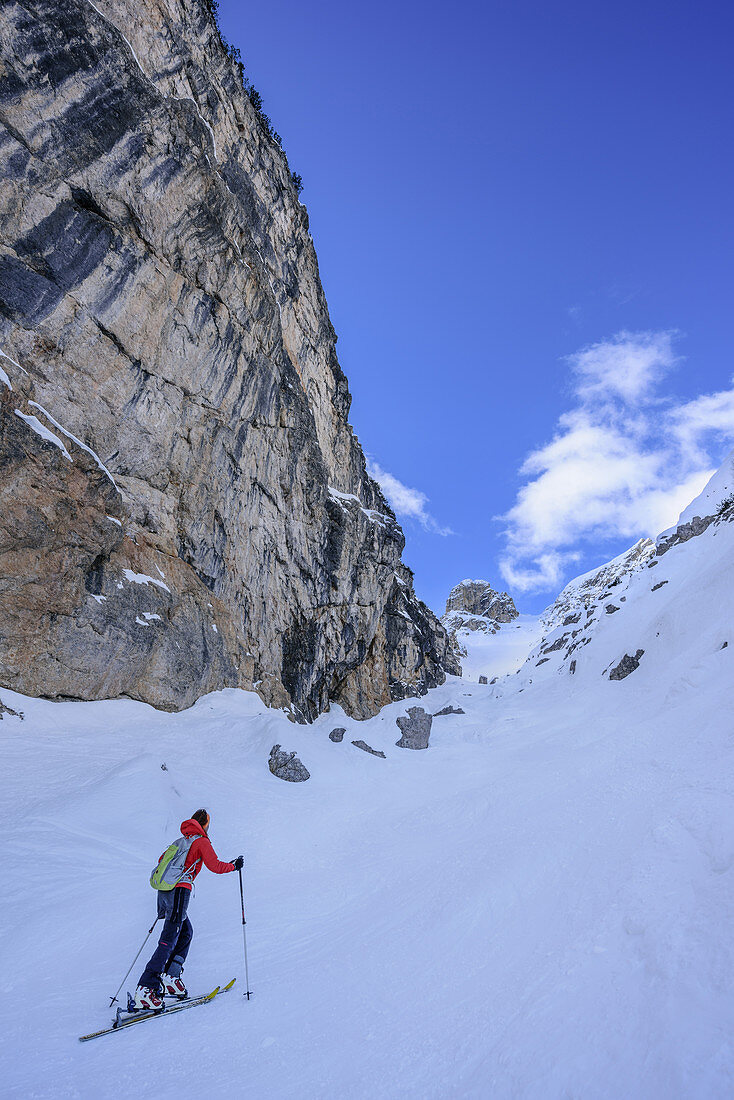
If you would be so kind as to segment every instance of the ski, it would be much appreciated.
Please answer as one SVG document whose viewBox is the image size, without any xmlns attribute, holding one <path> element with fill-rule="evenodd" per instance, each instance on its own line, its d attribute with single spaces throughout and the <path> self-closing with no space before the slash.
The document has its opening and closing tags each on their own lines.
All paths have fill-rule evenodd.
<svg viewBox="0 0 734 1100">
<path fill-rule="evenodd" d="M 209 994 L 190 998 L 176 1003 L 159 1011 L 143 1010 L 133 1014 L 128 1013 L 119 1007 L 115 1019 L 110 1027 L 79 1037 L 79 1041 L 84 1042 L 128 1027 L 158 1017 L 164 1017 L 183 1010 L 209 1003 L 216 997 L 230 990 L 236 982 L 236 977 L 223 987 L 218 986 Z"/>
</svg>

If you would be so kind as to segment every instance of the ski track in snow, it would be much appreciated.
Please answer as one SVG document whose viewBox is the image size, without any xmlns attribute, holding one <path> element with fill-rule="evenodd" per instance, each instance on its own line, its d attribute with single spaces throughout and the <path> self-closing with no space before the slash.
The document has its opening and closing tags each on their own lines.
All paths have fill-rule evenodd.
<svg viewBox="0 0 734 1100">
<path fill-rule="evenodd" d="M 634 576 L 620 612 L 602 619 L 572 678 L 563 664 L 509 668 L 493 687 L 454 677 L 422 699 L 392 704 L 368 722 L 353 722 L 336 706 L 308 728 L 294 725 L 250 693 L 230 690 L 207 696 L 183 714 L 167 714 L 128 700 L 88 703 L 38 701 L 1 690 L 1 700 L 27 717 L 1 721 L 5 834 L 2 1080 L 6 1097 L 117 1097 L 141 1089 L 160 1097 L 240 1095 L 276 1099 L 448 1098 L 725 1098 L 734 1094 L 734 737 L 733 524 L 718 524 Z M 77 1036 L 106 1025 L 112 1014 L 106 1007 L 153 919 L 155 898 L 147 876 L 181 821 L 201 805 L 212 813 L 211 838 L 221 859 L 244 853 L 251 1001 L 245 999 L 238 878 L 201 872 L 189 911 L 196 934 L 184 977 L 193 993 L 238 976 L 236 990 L 220 1002 L 81 1045 Z M 396 718 L 417 702 L 433 712 L 450 703 L 467 713 L 435 718 L 428 751 L 398 750 Z M 313 776 L 306 784 L 283 783 L 268 772 L 267 756 L 274 743 L 298 754 Z M 610 660 L 638 646 L 646 651 L 637 671 L 619 683 L 601 675 Z M 478 640 L 484 662 L 518 663 L 505 627 L 493 638 Z M 358 737 L 388 756 L 382 761 L 351 746 Z M 336 725 L 348 729 L 341 745 L 327 738 Z M 130 989 L 152 947 L 149 943 L 133 970 Z M 184 1060 L 185 1079 L 170 1071 Z"/>
</svg>

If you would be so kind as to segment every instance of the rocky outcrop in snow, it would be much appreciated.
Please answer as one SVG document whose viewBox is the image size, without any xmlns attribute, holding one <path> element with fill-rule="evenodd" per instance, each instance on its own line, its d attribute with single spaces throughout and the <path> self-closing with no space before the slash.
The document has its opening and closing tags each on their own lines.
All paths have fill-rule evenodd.
<svg viewBox="0 0 734 1100">
<path fill-rule="evenodd" d="M 335 700 L 353 717 L 366 717 L 391 700 L 419 696 L 458 667 L 445 630 L 413 593 L 411 572 L 402 564 L 403 534 L 377 485 L 366 474 L 364 456 L 348 422 L 350 395 L 337 355 L 305 209 L 299 201 L 286 158 L 254 108 L 205 4 L 192 0 L 18 0 L 0 10 L 0 172 L 0 466 L 0 684 L 28 694 L 87 699 L 127 695 L 171 710 L 189 706 L 201 693 L 227 686 L 256 687 L 264 700 L 308 722 Z"/>
<path fill-rule="evenodd" d="M 448 630 L 455 633 L 461 630 L 478 631 L 494 634 L 502 623 L 508 623 L 519 616 L 513 600 L 508 593 L 496 591 L 488 581 L 467 579 L 461 582 L 452 589 L 447 600 L 445 612 L 441 621 Z"/>
<path fill-rule="evenodd" d="M 288 782 L 304 782 L 310 778 L 310 773 L 295 753 L 284 752 L 279 744 L 275 744 L 271 750 L 269 761 L 269 769 L 274 776 Z"/>
<path fill-rule="evenodd" d="M 363 740 L 359 739 L 360 740 L 353 740 L 352 745 L 369 754 L 386 760 L 386 756 L 384 752 L 374 749 Z"/>
<path fill-rule="evenodd" d="M 0 721 L 2 721 L 5 715 L 18 718 L 22 721 L 24 718 L 24 714 L 4 704 L 0 698 Z"/>
<path fill-rule="evenodd" d="M 612 598 L 635 570 L 645 565 L 655 555 L 655 542 L 644 537 L 628 550 L 603 566 L 580 576 L 569 583 L 554 602 L 543 614 L 542 619 L 547 629 L 551 630 L 560 625 L 571 626 L 582 623 L 592 608 Z"/>
<path fill-rule="evenodd" d="M 625 678 L 637 669 L 640 663 L 640 659 L 644 654 L 644 649 L 638 649 L 634 655 L 625 654 L 621 661 L 609 672 L 609 680 L 621 680 Z"/>
<path fill-rule="evenodd" d="M 543 637 L 530 654 L 528 662 L 533 669 L 566 667 L 570 673 L 575 673 L 579 651 L 589 643 L 596 633 L 600 621 L 612 619 L 625 606 L 630 580 L 654 560 L 655 544 L 652 539 L 640 539 L 637 544 L 600 568 L 584 574 L 570 582 L 555 601 L 542 615 Z"/>
<path fill-rule="evenodd" d="M 432 715 L 426 712 L 423 708 L 415 706 L 408 709 L 408 717 L 397 717 L 396 722 L 401 732 L 401 737 L 396 743 L 397 747 L 415 750 L 422 750 L 428 747 L 432 723 Z"/>
<path fill-rule="evenodd" d="M 734 519 L 734 450 L 729 455 L 718 471 L 712 476 L 702 491 L 682 512 L 675 527 L 664 532 L 657 537 L 656 556 L 661 557 L 673 547 L 703 534 L 714 521 Z"/>
</svg>

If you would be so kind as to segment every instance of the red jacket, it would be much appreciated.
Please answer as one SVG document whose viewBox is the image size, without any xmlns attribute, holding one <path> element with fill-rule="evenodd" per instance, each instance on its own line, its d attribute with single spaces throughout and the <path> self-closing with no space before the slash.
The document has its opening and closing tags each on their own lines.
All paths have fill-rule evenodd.
<svg viewBox="0 0 734 1100">
<path fill-rule="evenodd" d="M 235 871 L 234 863 L 219 860 L 202 826 L 196 820 L 189 819 L 182 822 L 180 828 L 182 835 L 186 837 L 196 836 L 190 847 L 185 866 L 185 873 L 191 881 L 182 881 L 177 884 L 177 888 L 181 887 L 191 890 L 193 881 L 200 871 L 202 864 L 215 873 L 220 874 Z"/>
</svg>

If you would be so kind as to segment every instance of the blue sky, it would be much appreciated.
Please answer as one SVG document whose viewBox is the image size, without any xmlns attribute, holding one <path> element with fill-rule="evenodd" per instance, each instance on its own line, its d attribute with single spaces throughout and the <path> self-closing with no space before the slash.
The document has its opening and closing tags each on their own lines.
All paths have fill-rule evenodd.
<svg viewBox="0 0 734 1100">
<path fill-rule="evenodd" d="M 732 355 L 733 132 L 734 94 L 731 59 L 734 9 L 724 2 L 492 3 L 298 3 L 288 0 L 252 5 L 220 0 L 220 24 L 237 47 L 284 144 L 292 169 L 300 173 L 341 360 L 353 395 L 351 422 L 401 515 L 418 594 L 440 613 L 450 587 L 465 577 L 483 577 L 512 592 L 521 611 L 539 611 L 569 579 L 672 521 L 674 512 L 734 445 L 734 359 Z"/>
</svg>

